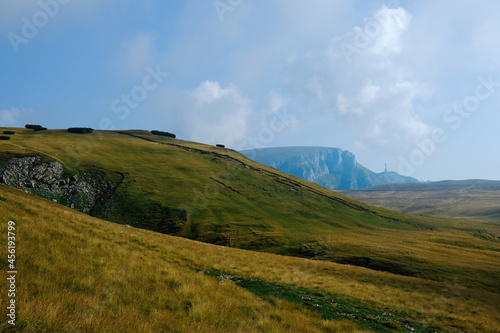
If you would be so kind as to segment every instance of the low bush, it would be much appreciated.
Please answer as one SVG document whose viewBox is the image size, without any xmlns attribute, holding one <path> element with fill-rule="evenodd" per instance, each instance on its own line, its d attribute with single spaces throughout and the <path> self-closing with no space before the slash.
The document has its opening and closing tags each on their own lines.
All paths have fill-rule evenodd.
<svg viewBox="0 0 500 333">
<path fill-rule="evenodd" d="M 151 133 L 155 135 L 164 136 L 174 138 L 176 138 L 176 135 L 172 133 L 156 130 L 152 130 Z"/>
<path fill-rule="evenodd" d="M 35 131 L 41 131 L 46 130 L 48 129 L 40 125 L 27 124 L 26 123 L 25 128 L 29 129 L 33 129 Z"/>
<path fill-rule="evenodd" d="M 73 133 L 84 134 L 93 133 L 94 130 L 92 128 L 80 127 L 72 127 L 67 129 L 68 132 Z"/>
<path fill-rule="evenodd" d="M 15 131 L 11 131 L 7 130 L 8 131 L 3 131 L 3 134 L 11 135 L 15 134 Z"/>
<path fill-rule="evenodd" d="M 216 147 L 223 148 L 225 148 L 225 145 L 221 144 L 216 144 Z"/>
<path fill-rule="evenodd" d="M 0 140 L 10 140 L 10 137 L 8 136 L 0 136 Z"/>
</svg>

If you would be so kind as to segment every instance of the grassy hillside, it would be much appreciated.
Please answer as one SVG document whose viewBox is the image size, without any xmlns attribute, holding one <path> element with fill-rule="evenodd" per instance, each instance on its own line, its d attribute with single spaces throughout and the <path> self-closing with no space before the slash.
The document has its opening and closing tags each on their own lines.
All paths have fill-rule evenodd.
<svg viewBox="0 0 500 333">
<path fill-rule="evenodd" d="M 39 132 L 17 129 L 11 140 L 0 143 L 0 152 L 4 158 L 14 156 L 40 154 L 46 159 L 58 160 L 65 165 L 67 176 L 78 174 L 82 178 L 98 178 L 100 183 L 117 184 L 114 189 L 104 195 L 108 201 L 99 203 L 89 212 L 93 215 L 112 221 L 220 245 L 337 262 L 442 282 L 450 281 L 464 286 L 494 292 L 500 291 L 500 226 L 484 223 L 428 218 L 406 215 L 360 203 L 334 192 L 253 162 L 235 151 L 191 142 L 155 136 L 146 131 L 108 132 L 97 131 L 90 135 L 70 134 L 60 129 Z"/>
<path fill-rule="evenodd" d="M 410 184 L 399 184 L 387 186 L 379 186 L 353 191 L 339 191 L 341 193 L 358 200 L 374 205 L 399 211 L 405 213 L 431 216 L 456 218 L 487 221 L 493 223 L 500 223 L 500 181 L 476 180 L 465 180 L 463 181 L 443 181 L 430 183 Z"/>
<path fill-rule="evenodd" d="M 374 271 L 359 267 L 244 250 L 203 243 L 103 221 L 62 206 L 0 184 L 0 235 L 5 245 L 8 220 L 15 221 L 17 257 L 17 324 L 12 331 L 29 332 L 322 332 L 347 332 L 366 331 L 389 332 L 456 332 L 460 331 L 497 332 L 500 327 L 500 294 L 462 287 L 453 280 L 444 283 Z M 0 332 L 10 328 L 6 321 L 6 306 L 1 306 Z M 0 269 L 7 271 L 6 247 L 2 246 L 0 254 Z M 0 279 L 0 290 L 8 290 L 7 279 Z M 6 304 L 8 295 L 2 292 L 1 303 Z"/>
</svg>

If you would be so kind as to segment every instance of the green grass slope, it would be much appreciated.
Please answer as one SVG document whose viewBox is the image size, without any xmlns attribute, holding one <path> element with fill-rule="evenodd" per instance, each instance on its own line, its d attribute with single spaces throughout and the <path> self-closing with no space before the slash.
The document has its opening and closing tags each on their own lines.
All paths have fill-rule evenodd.
<svg viewBox="0 0 500 333">
<path fill-rule="evenodd" d="M 243 250 L 203 243 L 126 226 L 97 219 L 55 203 L 0 184 L 0 237 L 3 244 L 7 241 L 8 221 L 15 221 L 16 262 L 16 326 L 11 326 L 6 319 L 7 292 L 1 293 L 0 331 L 27 332 L 344 332 L 370 331 L 383 332 L 457 332 L 462 331 L 497 332 L 500 327 L 500 294 L 462 287 L 454 281 L 436 282 L 375 271 L 348 265 Z M 2 246 L 0 252 L 0 269 L 8 271 L 7 246 Z M 8 280 L 0 279 L 0 291 L 9 289 Z"/>
<path fill-rule="evenodd" d="M 59 129 L 39 132 L 17 129 L 11 140 L 0 143 L 0 156 L 39 155 L 62 162 L 68 175 L 78 174 L 82 177 L 97 177 L 118 185 L 108 196 L 108 202 L 90 211 L 92 215 L 112 221 L 220 245 L 332 261 L 438 281 L 451 281 L 464 286 L 496 292 L 500 289 L 499 259 L 500 255 L 500 226 L 485 223 L 427 218 L 407 215 L 363 204 L 331 191 L 256 163 L 231 150 L 174 139 L 155 136 L 146 131 L 96 132 L 90 135 L 71 134 Z"/>
</svg>

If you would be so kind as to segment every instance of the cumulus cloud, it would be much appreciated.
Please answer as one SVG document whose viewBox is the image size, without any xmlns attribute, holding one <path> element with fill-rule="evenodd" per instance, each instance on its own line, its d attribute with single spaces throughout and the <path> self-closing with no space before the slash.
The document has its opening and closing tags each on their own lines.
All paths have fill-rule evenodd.
<svg viewBox="0 0 500 333">
<path fill-rule="evenodd" d="M 163 91 L 160 98 L 154 101 L 155 108 L 159 109 L 168 128 L 174 128 L 187 139 L 210 144 L 220 143 L 230 145 L 245 138 L 248 134 L 248 122 L 252 112 L 252 101 L 244 96 L 234 84 L 230 84 L 223 88 L 218 81 L 204 81 L 191 91 L 171 91 L 167 89 Z"/>
<path fill-rule="evenodd" d="M 416 140 L 426 137 L 433 128 L 421 120 L 415 110 L 417 105 L 431 94 L 426 84 L 415 79 L 410 69 L 402 66 L 399 57 L 404 44 L 405 32 L 410 27 L 412 15 L 403 8 L 389 8 L 383 5 L 373 16 L 364 20 L 364 25 L 355 27 L 341 38 L 335 37 L 324 50 L 306 52 L 303 56 L 295 56 L 288 59 L 288 66 L 282 81 L 290 93 L 294 93 L 295 99 L 304 101 L 305 109 L 309 114 L 336 122 L 343 122 L 346 132 L 357 132 L 359 139 L 358 146 L 391 148 L 398 147 L 403 150 L 405 144 L 410 145 Z M 342 49 L 348 43 L 357 50 L 350 54 L 351 59 L 347 59 Z"/>
<path fill-rule="evenodd" d="M 422 139 L 430 135 L 432 127 L 420 120 L 415 111 L 415 100 L 419 98 L 425 98 L 426 91 L 419 83 L 406 81 L 397 81 L 390 85 L 376 85 L 368 83 L 361 87 L 357 93 L 351 96 L 347 96 L 341 93 L 337 94 L 337 112 L 353 120 L 360 132 L 360 138 L 366 142 L 364 146 L 375 145 L 390 146 L 398 145 L 404 142 L 411 142 Z"/>
<path fill-rule="evenodd" d="M 411 24 L 412 15 L 403 8 L 389 8 L 384 5 L 371 16 L 371 17 L 364 19 L 364 24 L 353 28 L 344 35 L 333 39 L 330 46 L 329 52 L 330 56 L 342 56 L 347 63 L 361 64 L 366 61 L 366 57 L 370 57 L 370 65 L 374 68 L 385 68 L 391 65 L 390 57 L 394 56 L 402 52 L 403 44 L 403 37 L 405 32 Z"/>
<path fill-rule="evenodd" d="M 402 35 L 409 25 L 413 16 L 401 7 L 392 9 L 384 5 L 375 14 L 371 20 L 367 21 L 364 29 L 367 33 L 371 29 L 371 36 L 367 34 L 368 37 L 373 39 L 373 42 L 371 46 L 367 48 L 367 52 L 377 55 L 386 56 L 389 54 L 396 54 L 401 52 L 402 46 Z"/>
<path fill-rule="evenodd" d="M 206 81 L 201 83 L 194 89 L 187 91 L 173 90 L 165 87 L 158 96 L 152 98 L 150 105 L 158 110 L 159 128 L 173 131 L 184 139 L 211 144 L 221 143 L 236 149 L 247 149 L 267 146 L 271 146 L 275 139 L 286 131 L 293 129 L 298 125 L 294 115 L 287 110 L 289 99 L 278 93 L 272 91 L 268 94 L 266 103 L 260 107 L 255 106 L 255 102 L 242 93 L 236 85 L 231 83 L 224 87 L 217 81 Z"/>
</svg>

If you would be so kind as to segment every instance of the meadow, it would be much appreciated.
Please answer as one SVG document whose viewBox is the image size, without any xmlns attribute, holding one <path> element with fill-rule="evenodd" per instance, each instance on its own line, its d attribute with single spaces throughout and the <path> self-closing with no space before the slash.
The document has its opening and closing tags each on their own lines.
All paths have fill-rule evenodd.
<svg viewBox="0 0 500 333">
<path fill-rule="evenodd" d="M 479 331 L 494 332 L 499 330 L 500 278 L 500 225 L 492 223 L 408 215 L 368 205 L 254 162 L 234 150 L 153 135 L 147 131 L 94 132 L 86 135 L 68 133 L 63 130 L 33 131 L 16 128 L 11 140 L 0 143 L 0 165 L 13 156 L 41 156 L 47 161 L 59 161 L 65 166 L 65 177 L 77 174 L 90 178 L 97 173 L 106 179 L 121 175 L 107 209 L 93 210 L 94 218 L 55 203 L 0 184 L 1 237 L 6 237 L 7 221 L 14 220 L 19 228 L 19 324 L 16 329 L 30 332 L 55 331 L 133 332 L 175 332 L 302 331 L 307 332 L 364 331 Z M 186 218 L 168 218 L 184 210 Z M 8 264 L 2 251 L 2 270 Z"/>
<path fill-rule="evenodd" d="M 351 332 L 364 331 L 397 332 L 413 330 L 417 332 L 441 331 L 448 332 L 467 331 L 496 332 L 500 326 L 500 294 L 464 287 L 453 281 L 438 282 L 386 273 L 348 265 L 230 248 L 152 232 L 97 219 L 49 201 L 0 184 L 0 233 L 5 243 L 8 219 L 16 222 L 17 245 L 17 323 L 13 330 L 25 332 L 212 332 Z M 6 247 L 2 247 L 1 269 L 7 271 Z M 3 319 L 0 327 L 4 332 L 11 328 Z M 0 282 L 1 290 L 7 290 L 7 281 L 3 278 Z M 1 316 L 6 319 L 6 307 L 2 307 Z M 6 302 L 6 294 L 2 292 L 2 304 Z"/>
</svg>

